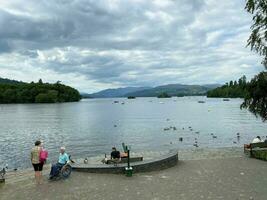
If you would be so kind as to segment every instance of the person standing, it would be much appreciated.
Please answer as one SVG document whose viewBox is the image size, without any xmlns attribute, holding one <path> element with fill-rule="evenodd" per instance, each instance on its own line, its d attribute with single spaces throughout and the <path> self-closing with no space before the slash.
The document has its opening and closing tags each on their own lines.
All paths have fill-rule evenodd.
<svg viewBox="0 0 267 200">
<path fill-rule="evenodd" d="M 40 161 L 40 153 L 42 149 L 41 145 L 41 141 L 37 140 L 35 143 L 35 146 L 32 148 L 31 153 L 31 162 L 33 166 L 35 173 L 35 179 L 38 184 L 42 183 L 41 182 L 42 176 L 43 163 L 41 162 Z"/>
</svg>

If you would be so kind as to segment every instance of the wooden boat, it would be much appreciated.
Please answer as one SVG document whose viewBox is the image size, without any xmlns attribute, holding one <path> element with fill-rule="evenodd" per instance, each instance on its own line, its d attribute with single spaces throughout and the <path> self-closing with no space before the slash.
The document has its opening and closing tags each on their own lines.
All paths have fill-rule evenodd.
<svg viewBox="0 0 267 200">
<path fill-rule="evenodd" d="M 198 103 L 205 103 L 205 101 L 198 101 Z"/>
<path fill-rule="evenodd" d="M 230 99 L 226 98 L 224 98 L 223 101 L 230 101 Z"/>
</svg>

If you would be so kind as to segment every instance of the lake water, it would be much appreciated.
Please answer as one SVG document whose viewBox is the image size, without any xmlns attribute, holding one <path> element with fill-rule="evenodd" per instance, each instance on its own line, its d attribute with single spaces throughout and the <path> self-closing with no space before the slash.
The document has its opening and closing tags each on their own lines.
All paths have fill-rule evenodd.
<svg viewBox="0 0 267 200">
<path fill-rule="evenodd" d="M 246 110 L 240 110 L 241 99 L 232 99 L 229 101 L 222 101 L 222 99 L 208 99 L 205 97 L 182 97 L 169 99 L 147 98 L 127 99 L 123 98 L 113 99 L 93 99 L 83 100 L 80 102 L 56 104 L 12 104 L 8 105 L 4 104 L 0 105 L 0 166 L 8 163 L 11 168 L 24 168 L 30 166 L 29 155 L 35 140 L 40 139 L 44 140 L 45 147 L 48 149 L 50 161 L 55 161 L 58 154 L 58 148 L 61 146 L 66 146 L 67 150 L 74 158 L 99 156 L 109 152 L 112 146 L 117 146 L 121 151 L 121 143 L 124 142 L 130 145 L 133 152 L 145 153 L 150 152 L 162 152 L 172 149 L 196 149 L 193 145 L 197 139 L 199 148 L 232 147 L 242 146 L 243 144 L 252 140 L 256 135 L 267 136 L 267 123 L 264 123 Z M 178 130 L 170 130 L 164 131 L 164 128 L 175 126 Z M 240 133 L 240 140 L 237 139 L 237 133 Z M 183 142 L 178 141 L 180 137 L 183 137 Z M 207 103 L 198 103 L 199 99 Z M 217 135 L 217 138 L 213 138 L 211 134 Z M 113 103 L 116 99 L 120 103 Z M 189 130 L 190 126 L 194 130 Z"/>
</svg>

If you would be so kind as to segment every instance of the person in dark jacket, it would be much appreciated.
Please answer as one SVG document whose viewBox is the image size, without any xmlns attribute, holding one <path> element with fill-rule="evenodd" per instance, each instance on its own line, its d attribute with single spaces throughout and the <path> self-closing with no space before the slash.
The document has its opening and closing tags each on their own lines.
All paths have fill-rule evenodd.
<svg viewBox="0 0 267 200">
<path fill-rule="evenodd" d="M 111 158 L 111 160 L 115 160 L 118 159 L 116 160 L 120 159 L 120 153 L 121 152 L 117 151 L 116 147 L 112 147 Z"/>
</svg>

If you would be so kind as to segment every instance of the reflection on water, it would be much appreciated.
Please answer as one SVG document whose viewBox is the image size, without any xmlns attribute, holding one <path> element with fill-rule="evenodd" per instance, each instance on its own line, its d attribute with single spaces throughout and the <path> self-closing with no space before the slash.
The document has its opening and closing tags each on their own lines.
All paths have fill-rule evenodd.
<svg viewBox="0 0 267 200">
<path fill-rule="evenodd" d="M 244 143 L 250 141 L 255 135 L 266 136 L 267 124 L 256 118 L 246 110 L 240 110 L 239 107 L 242 100 L 238 99 L 232 99 L 228 102 L 225 102 L 220 99 L 207 99 L 204 97 L 184 97 L 180 98 L 163 99 L 151 98 L 123 99 L 94 99 L 84 100 L 80 102 L 57 104 L 30 104 L 0 105 L 0 166 L 8 163 L 10 167 L 22 168 L 30 166 L 29 157 L 29 153 L 35 140 L 40 139 L 45 140 L 45 146 L 49 152 L 50 162 L 55 161 L 58 153 L 58 148 L 63 145 L 67 146 L 67 151 L 71 154 L 73 158 L 84 157 L 93 157 L 109 153 L 112 146 L 116 146 L 122 150 L 121 145 L 122 142 L 129 144 L 134 152 L 153 152 L 157 151 L 162 152 L 172 149 L 194 149 L 197 143 L 198 148 L 209 147 L 231 147 L 240 146 Z M 207 103 L 198 103 L 199 100 L 203 100 Z M 183 142 L 178 141 L 182 136 Z M 114 100 L 118 100 L 119 103 L 114 103 Z M 241 135 L 237 139 L 237 133 Z M 169 128 L 169 130 L 164 130 L 164 128 Z M 124 104 L 120 104 L 122 100 Z"/>
</svg>

